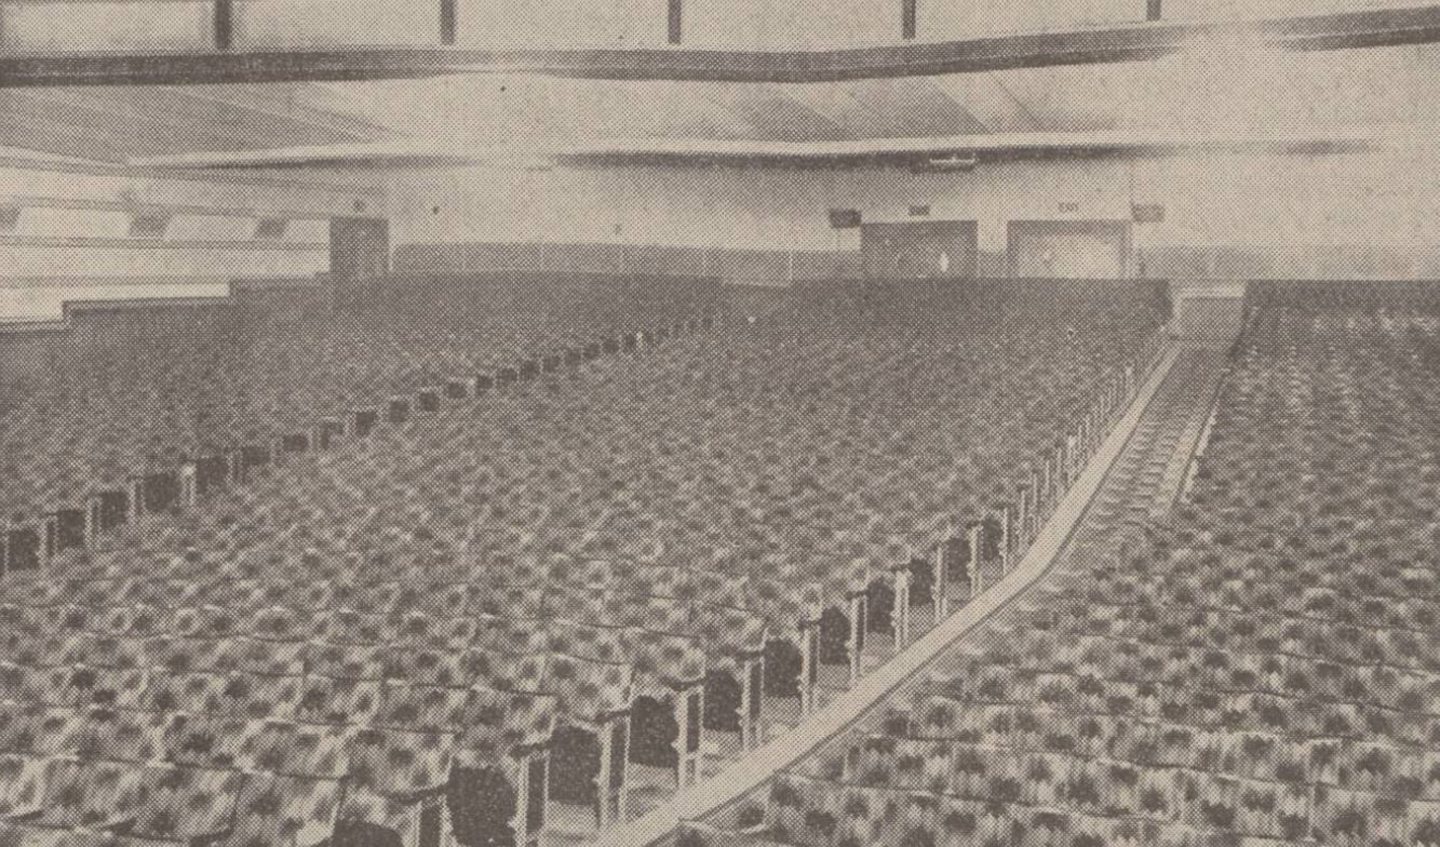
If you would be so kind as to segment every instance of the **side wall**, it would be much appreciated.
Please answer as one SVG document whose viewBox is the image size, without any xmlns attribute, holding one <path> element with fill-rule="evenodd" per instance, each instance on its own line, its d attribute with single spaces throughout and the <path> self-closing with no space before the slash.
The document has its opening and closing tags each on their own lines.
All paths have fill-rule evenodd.
<svg viewBox="0 0 1440 847">
<path fill-rule="evenodd" d="M 643 272 L 719 277 L 732 281 L 777 283 L 852 274 L 858 266 L 859 230 L 831 231 L 825 212 L 843 192 L 840 173 L 757 168 L 661 167 L 526 170 L 475 167 L 400 173 L 387 183 L 396 269 L 499 269 Z"/>
<path fill-rule="evenodd" d="M 919 174 L 898 167 L 816 170 L 733 167 L 634 167 L 535 171 L 469 168 L 403 174 L 387 184 L 399 268 L 480 267 L 488 262 L 551 269 L 575 262 L 584 269 L 707 273 L 733 280 L 778 282 L 858 273 L 859 230 L 832 231 L 825 212 L 834 207 L 860 209 L 868 223 L 911 220 L 912 207 L 929 207 L 927 220 L 977 220 L 981 275 L 1004 274 L 1007 225 L 1012 220 L 1131 220 L 1134 205 L 1163 206 L 1163 221 L 1134 223 L 1132 267 L 1150 276 L 1277 278 L 1429 278 L 1440 274 L 1440 209 L 1428 200 L 1440 189 L 1440 148 L 1421 147 L 1383 152 L 1255 155 L 1232 153 L 1140 159 L 1108 158 L 982 163 L 973 173 Z M 455 245 L 467 245 L 468 265 L 460 265 Z"/>
</svg>

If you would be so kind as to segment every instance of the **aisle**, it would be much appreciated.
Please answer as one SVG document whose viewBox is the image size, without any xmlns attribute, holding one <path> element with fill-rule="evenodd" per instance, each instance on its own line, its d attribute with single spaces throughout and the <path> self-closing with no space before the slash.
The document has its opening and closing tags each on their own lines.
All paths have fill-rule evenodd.
<svg viewBox="0 0 1440 847">
<path fill-rule="evenodd" d="M 1084 579 L 1091 569 L 1140 537 L 1146 523 L 1165 514 L 1176 502 L 1213 406 L 1225 360 L 1223 352 L 1198 348 L 1180 348 L 1174 365 L 1142 418 L 1125 450 L 1116 461 L 1055 566 L 1053 576 L 1018 600 L 1022 609 L 1041 611 L 1069 580 Z"/>
<path fill-rule="evenodd" d="M 1087 467 L 1071 487 L 1018 566 L 976 598 L 809 717 L 794 730 L 734 761 L 715 777 L 682 792 L 640 818 L 605 832 L 592 843 L 617 847 L 637 847 L 666 839 L 682 821 L 700 821 L 762 787 L 779 771 L 790 766 L 852 728 L 965 635 L 1005 607 L 1053 569 L 1116 461 L 1126 452 L 1131 438 L 1176 362 L 1180 351 L 1172 350 L 1165 354 Z"/>
</svg>

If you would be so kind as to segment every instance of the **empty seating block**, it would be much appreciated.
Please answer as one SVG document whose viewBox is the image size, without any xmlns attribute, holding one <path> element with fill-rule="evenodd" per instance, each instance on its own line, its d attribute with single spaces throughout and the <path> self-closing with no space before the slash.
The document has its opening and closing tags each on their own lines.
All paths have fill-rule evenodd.
<svg viewBox="0 0 1440 847">
<path fill-rule="evenodd" d="M 738 843 L 1285 844 L 1428 844 L 1440 833 L 1434 757 L 1426 752 L 1434 724 L 1434 627 L 1415 625 L 1440 613 L 1440 583 L 1432 568 L 1440 455 L 1428 447 L 1440 403 L 1440 309 L 1404 302 L 1356 304 L 1353 294 L 1300 289 L 1260 302 L 1230 361 L 1199 470 L 1182 504 L 1162 520 L 1121 528 L 1076 547 L 1038 587 L 1036 599 L 1006 606 L 934 663 L 925 679 L 887 703 L 882 712 L 787 770 L 768 791 L 695 826 L 708 843 Z M 1034 519 L 1080 466 L 1048 440 L 1037 442 L 1051 463 L 1043 485 L 1021 482 L 1019 496 L 970 526 L 970 542 L 945 545 L 947 579 L 1005 554 L 1012 524 L 1033 533 Z M 1088 437 L 1061 443 L 1073 456 Z"/>
<path fill-rule="evenodd" d="M 1003 556 L 1005 518 L 995 510 L 1157 328 L 1153 314 L 1105 289 L 1019 286 L 1003 292 L 898 287 L 886 305 L 802 289 L 732 296 L 771 297 L 766 320 L 741 333 L 684 339 L 640 358 L 610 359 L 600 338 L 635 347 L 633 319 L 567 320 L 537 348 L 516 343 L 477 357 L 426 356 L 429 340 L 412 341 L 427 366 L 403 369 L 413 384 L 355 378 L 379 409 L 353 405 L 347 390 L 322 395 L 328 410 L 354 408 L 353 432 L 370 440 L 275 466 L 193 508 L 157 516 L 102 549 L 49 563 L 29 523 L 8 526 L 0 600 L 1 686 L 10 698 L 58 711 L 82 730 L 13 736 L 78 739 L 72 749 L 242 776 L 237 802 L 180 795 L 162 809 L 193 801 L 205 810 L 176 829 L 197 840 L 241 837 L 305 843 L 362 838 L 396 842 L 449 825 L 468 843 L 502 843 L 577 823 L 592 832 L 701 777 L 716 756 L 749 748 L 853 682 L 876 656 L 907 641 L 916 603 L 934 606 L 952 564 L 938 553 L 955 546 L 974 570 Z M 477 372 L 476 389 L 519 379 L 510 351 L 566 350 L 555 366 L 599 359 L 558 377 L 536 358 L 526 384 L 463 406 L 440 405 L 420 426 L 375 426 L 423 406 L 435 374 Z M 243 469 L 271 463 L 286 434 L 306 433 L 314 451 L 318 419 L 289 412 L 236 438 Z M 693 303 L 637 308 L 638 325 L 689 334 Z M 100 799 L 92 811 L 159 837 L 166 822 Z M 94 709 L 127 714 L 124 733 L 86 724 Z M 167 507 L 149 474 L 136 484 L 147 512 Z M 977 522 L 974 537 L 953 540 L 955 520 Z M 234 833 L 214 835 L 210 812 L 234 822 Z M 1051 331 L 1058 304 L 1076 337 Z M 56 578 L 30 579 L 23 573 L 49 564 Z M 0 717 L 0 755 L 11 736 Z"/>
</svg>

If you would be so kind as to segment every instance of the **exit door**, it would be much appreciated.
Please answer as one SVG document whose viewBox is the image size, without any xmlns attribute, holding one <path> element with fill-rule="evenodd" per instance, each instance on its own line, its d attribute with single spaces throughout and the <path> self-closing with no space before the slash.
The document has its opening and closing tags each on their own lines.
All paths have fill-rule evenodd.
<svg viewBox="0 0 1440 847">
<path fill-rule="evenodd" d="M 861 224 L 861 251 L 865 277 L 875 279 L 954 278 L 974 278 L 977 267 L 977 224 L 973 221 L 925 221 L 915 222 Z"/>
<path fill-rule="evenodd" d="M 366 218 L 332 218 L 330 228 L 330 270 L 335 277 L 349 280 L 366 279 L 383 275 L 389 271 L 390 257 L 388 221 L 384 219 Z"/>
</svg>

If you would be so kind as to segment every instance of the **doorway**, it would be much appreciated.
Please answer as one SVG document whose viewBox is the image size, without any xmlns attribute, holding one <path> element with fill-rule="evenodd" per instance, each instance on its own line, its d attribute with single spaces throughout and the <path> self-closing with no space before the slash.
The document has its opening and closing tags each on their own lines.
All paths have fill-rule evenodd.
<svg viewBox="0 0 1440 847">
<path fill-rule="evenodd" d="M 390 264 L 389 227 L 387 219 L 343 217 L 330 219 L 330 271 L 337 278 L 347 280 L 367 279 L 387 274 Z"/>
<path fill-rule="evenodd" d="M 861 244 L 862 262 L 865 278 L 877 279 L 972 278 L 976 276 L 978 257 L 977 225 L 975 221 L 938 220 L 894 223 L 869 223 L 861 225 Z"/>
</svg>

